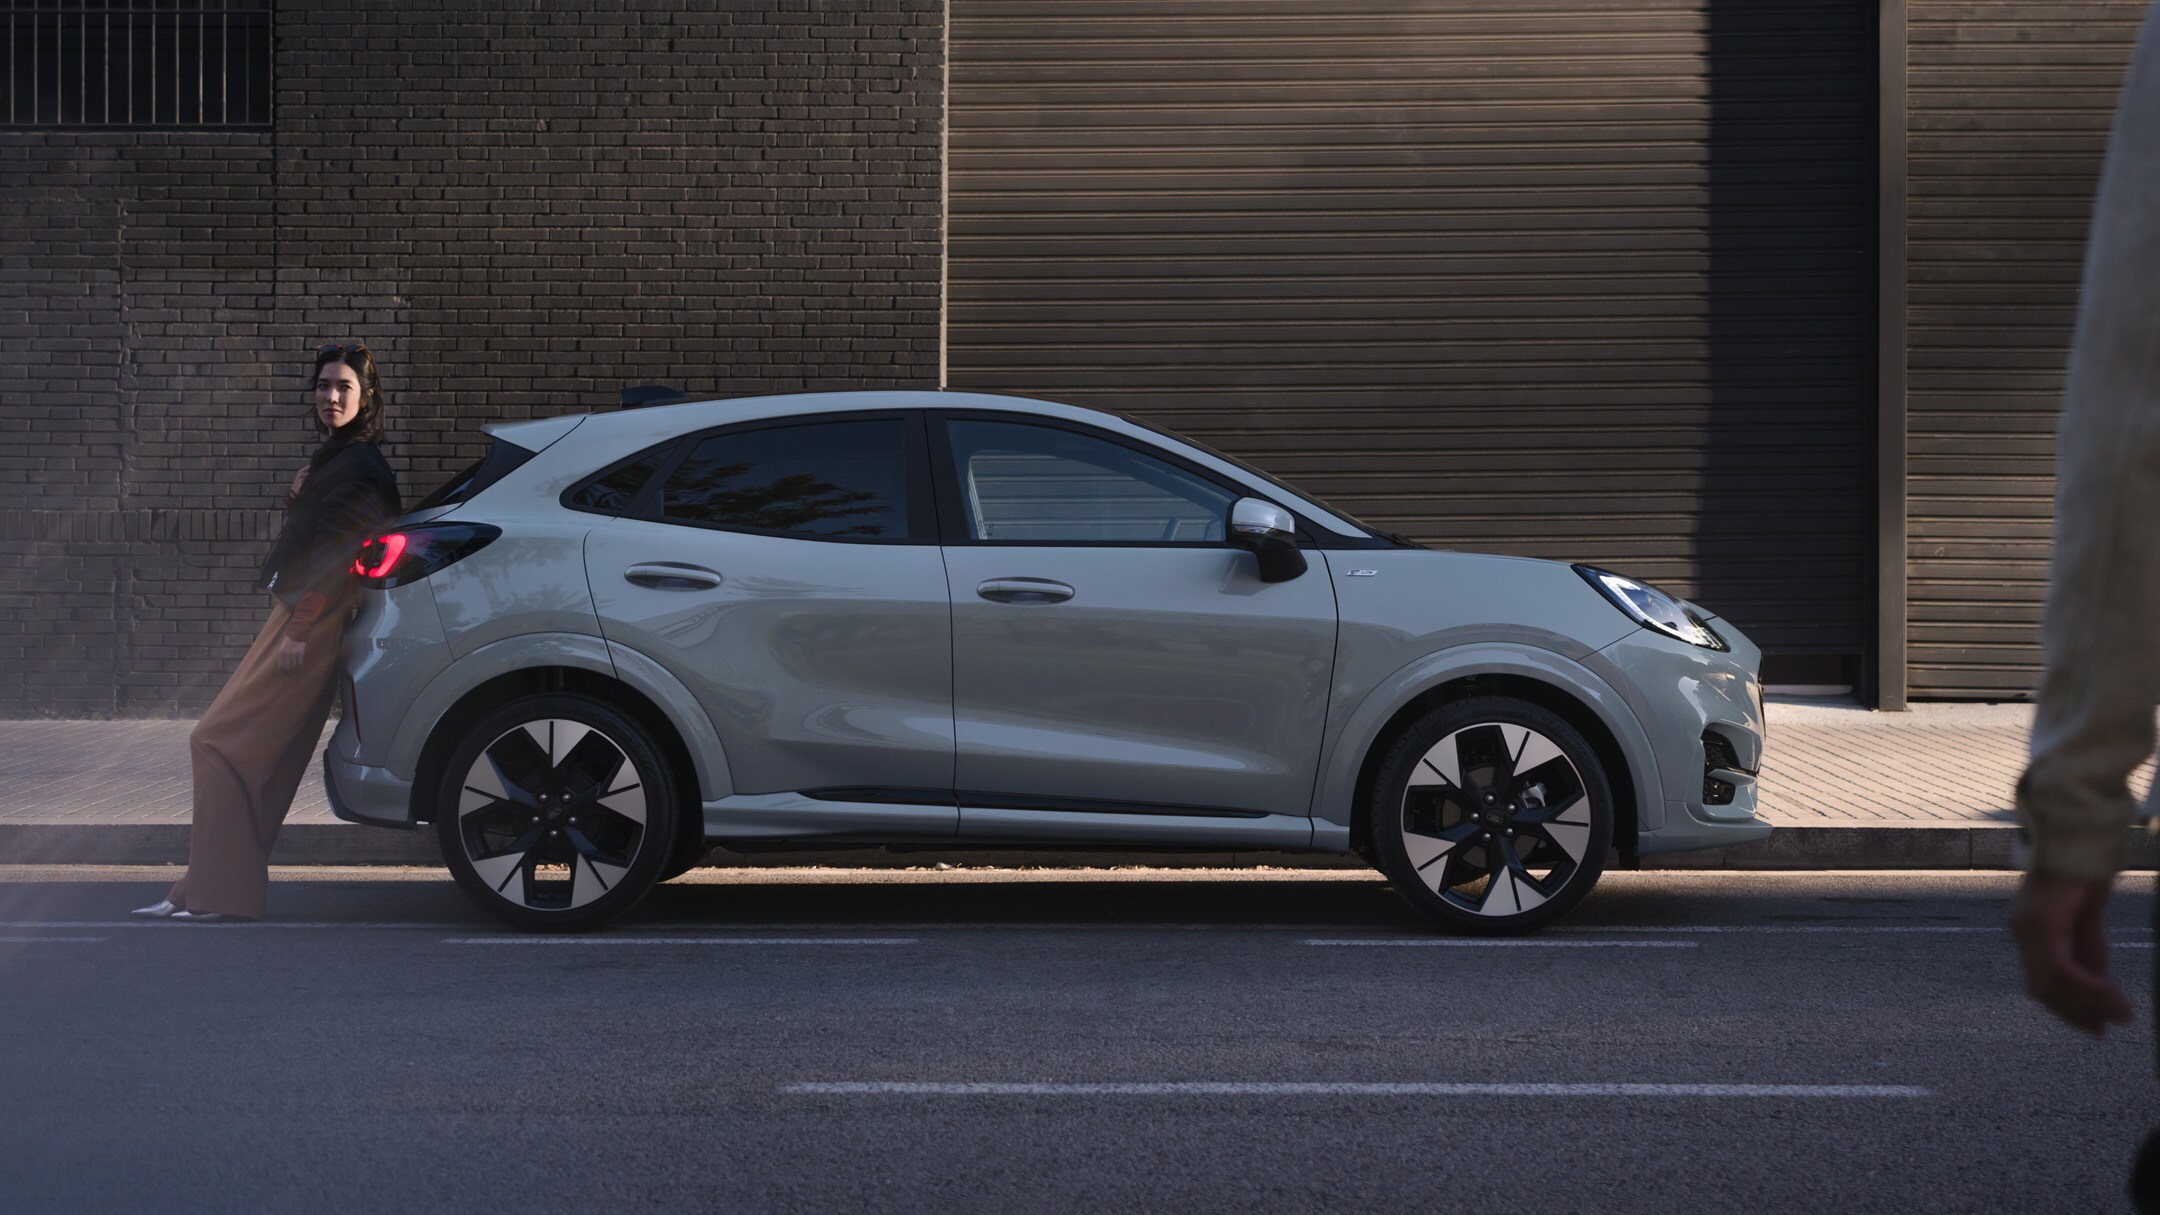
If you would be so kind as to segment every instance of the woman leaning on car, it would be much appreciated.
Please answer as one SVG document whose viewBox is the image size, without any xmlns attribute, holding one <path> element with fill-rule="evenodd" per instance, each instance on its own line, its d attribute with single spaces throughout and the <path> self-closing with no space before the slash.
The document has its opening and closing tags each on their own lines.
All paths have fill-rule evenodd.
<svg viewBox="0 0 2160 1215">
<path fill-rule="evenodd" d="M 271 846 L 311 760 L 334 694 L 342 634 L 356 593 L 351 566 L 361 541 L 400 512 L 397 479 L 377 447 L 384 434 L 384 402 L 377 369 L 366 345 L 327 345 L 316 350 L 312 414 L 324 439 L 287 488 L 284 528 L 262 568 L 260 585 L 272 596 L 269 615 L 246 655 L 189 736 L 193 773 L 193 816 L 188 869 L 163 900 L 133 913 L 145 917 L 200 921 L 263 916 Z"/>
</svg>

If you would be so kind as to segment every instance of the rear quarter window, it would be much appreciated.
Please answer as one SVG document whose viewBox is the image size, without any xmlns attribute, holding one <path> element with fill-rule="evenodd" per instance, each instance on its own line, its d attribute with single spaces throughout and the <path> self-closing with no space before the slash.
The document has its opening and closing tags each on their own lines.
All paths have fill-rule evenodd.
<svg viewBox="0 0 2160 1215">
<path fill-rule="evenodd" d="M 632 514 L 641 492 L 666 462 L 674 447 L 672 441 L 628 460 L 575 487 L 564 496 L 563 502 L 572 508 L 612 515 Z"/>
</svg>

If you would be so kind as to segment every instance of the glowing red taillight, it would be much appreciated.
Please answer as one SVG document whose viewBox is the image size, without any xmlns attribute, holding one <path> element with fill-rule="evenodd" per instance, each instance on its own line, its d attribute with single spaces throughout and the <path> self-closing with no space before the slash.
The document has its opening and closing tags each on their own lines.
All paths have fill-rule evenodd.
<svg viewBox="0 0 2160 1215">
<path fill-rule="evenodd" d="M 396 532 L 372 538 L 364 543 L 352 568 L 354 574 L 369 578 L 381 578 L 387 576 L 408 547 L 409 539 L 405 533 Z"/>
<path fill-rule="evenodd" d="M 371 588 L 387 589 L 417 581 L 485 547 L 501 534 L 501 529 L 488 524 L 442 523 L 419 525 L 376 536 L 363 543 L 350 570 Z"/>
</svg>

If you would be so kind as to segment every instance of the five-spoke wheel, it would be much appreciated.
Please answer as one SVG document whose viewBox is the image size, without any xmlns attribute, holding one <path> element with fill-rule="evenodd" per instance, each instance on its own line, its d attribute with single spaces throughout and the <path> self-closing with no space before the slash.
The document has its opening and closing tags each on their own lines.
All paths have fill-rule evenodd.
<svg viewBox="0 0 2160 1215">
<path fill-rule="evenodd" d="M 1500 934 L 1529 930 L 1567 911 L 1595 884 L 1612 841 L 1612 798 L 1604 773 L 1587 741 L 1561 718 L 1538 705 L 1501 696 L 1458 701 L 1429 713 L 1400 739 L 1381 767 L 1370 809 L 1373 842 L 1381 867 L 1407 899 L 1448 926 Z"/>
<path fill-rule="evenodd" d="M 643 726 L 601 701 L 566 695 L 528 697 L 493 712 L 469 730 L 447 764 L 438 798 L 437 831 L 446 862 L 461 886 L 489 909 L 519 927 L 565 929 L 595 925 L 627 909 L 649 890 L 677 850 L 675 792 L 668 768 Z"/>
</svg>

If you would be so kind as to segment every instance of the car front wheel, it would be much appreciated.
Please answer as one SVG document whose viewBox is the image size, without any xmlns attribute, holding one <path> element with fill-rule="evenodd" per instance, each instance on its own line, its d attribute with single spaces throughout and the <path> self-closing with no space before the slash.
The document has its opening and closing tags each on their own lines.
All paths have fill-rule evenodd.
<svg viewBox="0 0 2160 1215">
<path fill-rule="evenodd" d="M 451 755 L 438 794 L 438 834 L 446 864 L 461 887 L 484 907 L 518 928 L 568 931 L 600 924 L 630 908 L 656 884 L 676 842 L 676 796 L 671 773 L 644 727 L 602 701 L 581 696 L 547 695 L 522 698 L 486 716 L 468 730 Z"/>
<path fill-rule="evenodd" d="M 1558 715 L 1536 704 L 1507 697 L 1477 697 L 1442 706 L 1423 717 L 1391 748 L 1378 774 L 1369 808 L 1372 840 L 1380 867 L 1403 897 L 1442 924 L 1470 932 L 1501 934 L 1532 930 L 1564 914 L 1584 897 L 1599 877 L 1612 839 L 1613 801 L 1606 774 L 1585 738 Z"/>
</svg>

